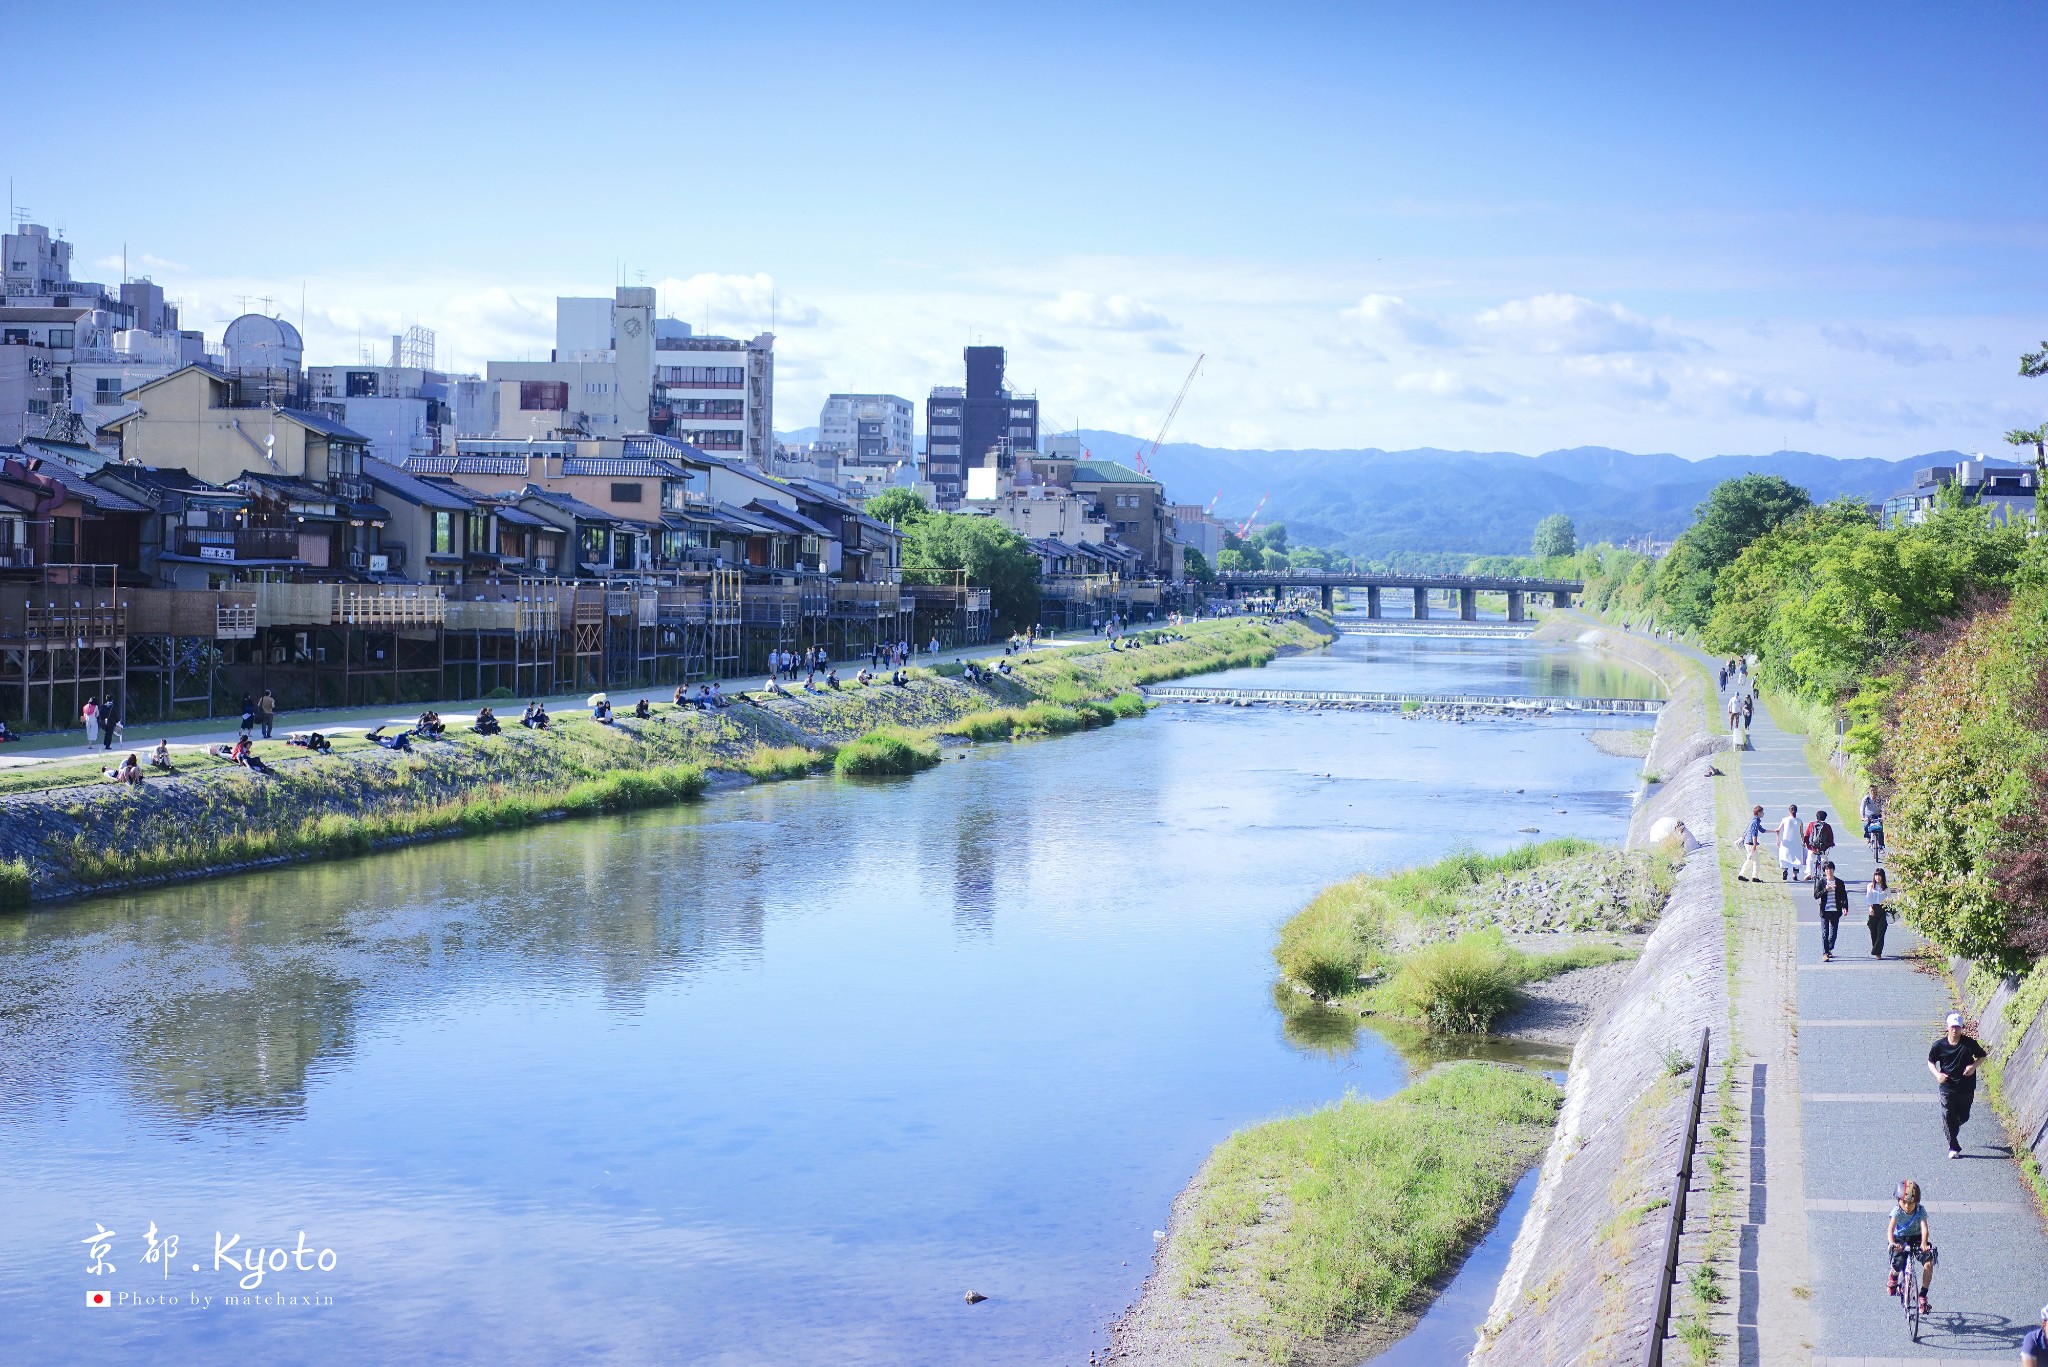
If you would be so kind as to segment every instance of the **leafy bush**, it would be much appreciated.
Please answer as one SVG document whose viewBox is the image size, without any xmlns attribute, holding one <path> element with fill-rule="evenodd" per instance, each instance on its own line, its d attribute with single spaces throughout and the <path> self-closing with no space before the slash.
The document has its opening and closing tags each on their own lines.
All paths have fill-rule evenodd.
<svg viewBox="0 0 2048 1367">
<path fill-rule="evenodd" d="M 1390 1011 L 1424 1023 L 1432 1032 L 1456 1034 L 1482 1033 L 1515 1002 L 1524 967 L 1497 932 L 1472 932 L 1455 940 L 1428 944 L 1405 955 L 1398 971 L 1380 994 Z"/>
<path fill-rule="evenodd" d="M 868 733 L 840 749 L 835 758 L 835 768 L 839 774 L 852 777 L 866 777 L 908 775 L 940 763 L 938 747 L 930 740 L 901 728 L 887 728 Z"/>
<path fill-rule="evenodd" d="M 1120 718 L 1132 718 L 1145 715 L 1150 706 L 1141 694 L 1127 691 L 1119 694 L 1109 700 L 1107 706 Z"/>
<path fill-rule="evenodd" d="M 820 755 L 802 746 L 763 746 L 755 749 L 741 758 L 735 766 L 738 770 L 759 782 L 765 782 L 804 777 L 820 762 Z"/>
<path fill-rule="evenodd" d="M 495 701 L 510 700 L 516 696 L 511 688 L 499 685 L 483 695 L 484 700 Z"/>
</svg>

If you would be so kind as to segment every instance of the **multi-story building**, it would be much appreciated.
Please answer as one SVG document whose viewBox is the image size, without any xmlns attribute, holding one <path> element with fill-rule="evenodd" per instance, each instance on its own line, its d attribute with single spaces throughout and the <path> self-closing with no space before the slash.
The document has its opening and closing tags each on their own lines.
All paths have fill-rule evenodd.
<svg viewBox="0 0 2048 1367">
<path fill-rule="evenodd" d="M 927 398 L 925 480 L 933 486 L 940 507 L 955 507 L 964 495 L 967 469 L 989 464 L 1006 472 L 1013 467 L 1016 456 L 1038 450 L 1038 402 L 1035 396 L 1014 392 L 1005 380 L 1006 354 L 1002 347 L 975 346 L 964 349 L 967 385 L 934 387 Z"/>
<path fill-rule="evenodd" d="M 818 445 L 836 451 L 856 463 L 871 465 L 891 464 L 914 456 L 914 409 L 910 401 L 890 394 L 831 394 L 821 409 Z"/>
<path fill-rule="evenodd" d="M 764 333 L 747 340 L 713 336 L 692 336 L 685 327 L 678 333 L 666 330 L 656 341 L 653 401 L 647 431 L 672 436 L 701 450 L 742 459 L 758 469 L 768 470 L 774 457 L 773 416 L 774 364 L 774 334 Z"/>
<path fill-rule="evenodd" d="M 28 436 L 46 436 L 96 446 L 99 428 L 128 407 L 121 395 L 137 385 L 206 358 L 200 333 L 179 330 L 178 309 L 166 301 L 162 289 L 145 277 L 123 283 L 119 288 L 71 279 L 72 245 L 37 224 L 26 224 L 0 238 L 0 270 L 4 270 L 4 298 L 0 298 L 0 442 L 17 442 Z"/>
<path fill-rule="evenodd" d="M 549 440 L 568 434 L 608 438 L 648 430 L 655 357 L 655 291 L 649 287 L 618 287 L 612 299 L 557 298 L 556 345 L 547 361 L 491 361 L 486 369 L 491 403 L 490 434 L 503 438 Z"/>
<path fill-rule="evenodd" d="M 1913 488 L 1887 498 L 1881 508 L 1882 524 L 1887 528 L 1923 523 L 1946 489 L 1954 488 L 1969 502 L 1991 508 L 1994 516 L 2003 520 L 2028 520 L 2035 516 L 2038 505 L 2037 473 L 2033 468 L 1992 465 L 1980 458 L 1916 471 Z"/>
<path fill-rule="evenodd" d="M 394 365 L 315 366 L 307 368 L 308 408 L 335 417 L 368 439 L 370 455 L 398 467 L 410 456 L 436 454 L 450 447 L 457 430 L 450 377 L 436 369 Z"/>
</svg>

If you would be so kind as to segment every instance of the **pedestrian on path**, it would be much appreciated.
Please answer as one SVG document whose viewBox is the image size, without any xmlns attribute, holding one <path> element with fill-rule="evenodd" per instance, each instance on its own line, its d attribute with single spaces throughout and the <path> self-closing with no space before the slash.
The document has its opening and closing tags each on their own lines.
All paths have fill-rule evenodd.
<svg viewBox="0 0 2048 1367">
<path fill-rule="evenodd" d="M 1764 831 L 1763 816 L 1764 808 L 1760 805 L 1754 805 L 1749 823 L 1743 838 L 1745 857 L 1738 874 L 1738 881 L 1762 881 L 1758 875 L 1758 859 Z"/>
<path fill-rule="evenodd" d="M 256 717 L 264 739 L 271 739 L 277 712 L 277 703 L 271 691 L 266 687 L 256 702 Z"/>
<path fill-rule="evenodd" d="M 1962 1014 L 1953 1012 L 1946 1017 L 1944 1034 L 1933 1043 L 1928 1054 L 1928 1069 L 1937 1082 L 1950 1160 L 1961 1158 L 1960 1127 L 1970 1119 L 1977 1080 L 1977 1064 L 1988 1055 L 1978 1041 L 1964 1031 Z"/>
<path fill-rule="evenodd" d="M 1841 919 L 1848 909 L 1848 891 L 1845 883 L 1836 873 L 1834 862 L 1824 863 L 1812 891 L 1820 914 L 1822 933 L 1823 962 L 1832 961 Z"/>
<path fill-rule="evenodd" d="M 2020 1367 L 2048 1367 L 2048 1306 L 2043 1306 L 2039 1325 L 2024 1336 L 2020 1346 Z"/>
<path fill-rule="evenodd" d="M 1781 871 L 1781 881 L 1789 881 L 1802 859 L 1802 836 L 1797 804 L 1788 804 L 1787 814 L 1777 826 L 1777 855 Z"/>
<path fill-rule="evenodd" d="M 99 701 L 95 698 L 88 698 L 81 711 L 86 737 L 86 746 L 89 750 L 100 743 L 99 727 Z"/>
<path fill-rule="evenodd" d="M 1881 867 L 1874 869 L 1866 895 L 1867 925 L 1870 935 L 1872 957 L 1882 958 L 1886 932 L 1890 918 L 1893 914 L 1889 905 L 1891 895 L 1885 870 Z"/>
</svg>

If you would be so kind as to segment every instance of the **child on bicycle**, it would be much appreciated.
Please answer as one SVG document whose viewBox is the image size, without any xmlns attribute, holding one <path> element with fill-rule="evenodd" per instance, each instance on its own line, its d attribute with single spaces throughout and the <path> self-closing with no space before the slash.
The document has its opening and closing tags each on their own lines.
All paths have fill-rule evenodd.
<svg viewBox="0 0 2048 1367">
<path fill-rule="evenodd" d="M 1938 1253 L 1931 1236 L 1931 1227 L 1918 1184 L 1910 1179 L 1899 1182 L 1895 1195 L 1897 1204 L 1888 1221 L 1887 1238 L 1891 1268 L 1887 1282 L 1887 1296 L 1897 1296 L 1901 1275 L 1908 1267 L 1908 1248 L 1917 1248 L 1922 1260 L 1918 1309 L 1923 1317 L 1929 1313 L 1929 1291 Z"/>
</svg>

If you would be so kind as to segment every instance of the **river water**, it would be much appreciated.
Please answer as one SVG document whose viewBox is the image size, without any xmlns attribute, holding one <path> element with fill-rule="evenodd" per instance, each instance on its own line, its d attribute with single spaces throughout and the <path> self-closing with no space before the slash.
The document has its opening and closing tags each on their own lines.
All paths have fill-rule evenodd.
<svg viewBox="0 0 2048 1367">
<path fill-rule="evenodd" d="M 1519 828 L 1620 839 L 1638 765 L 1596 752 L 1578 721 L 1415 722 L 1389 714 L 1168 706 L 1146 718 L 1054 742 L 976 747 L 909 781 L 820 779 L 726 792 L 689 807 L 440 844 L 0 918 L 0 1362 L 700 1360 L 723 1363 L 1083 1363 L 1139 1287 L 1172 1198 L 1219 1139 L 1250 1121 L 1403 1084 L 1409 1064 L 1370 1032 L 1349 1049 L 1290 1042 L 1272 1003 L 1268 952 L 1275 924 L 1335 877 L 1523 839 Z M 1518 642 L 1345 637 L 1329 650 L 1206 681 L 1292 687 L 1640 695 L 1654 682 L 1583 652 Z"/>
</svg>

